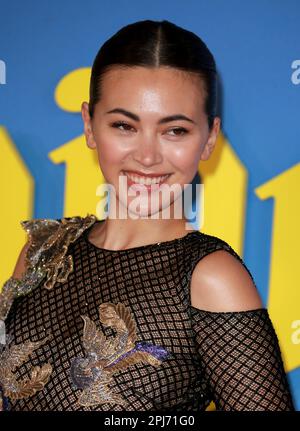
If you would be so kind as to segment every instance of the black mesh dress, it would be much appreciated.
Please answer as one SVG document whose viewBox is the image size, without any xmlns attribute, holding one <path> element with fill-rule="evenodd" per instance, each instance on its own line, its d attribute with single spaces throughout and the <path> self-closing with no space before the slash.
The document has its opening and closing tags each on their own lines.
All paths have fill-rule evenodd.
<svg viewBox="0 0 300 431">
<path fill-rule="evenodd" d="M 217 250 L 226 250 L 238 259 L 246 267 L 239 255 L 222 239 L 192 230 L 179 239 L 117 251 L 98 248 L 89 241 L 88 235 L 94 223 L 90 223 L 68 247 L 66 257 L 72 256 L 73 266 L 65 281 L 56 281 L 52 288 L 45 288 L 42 283 L 32 291 L 15 299 L 6 320 L 6 329 L 14 344 L 37 342 L 29 357 L 24 354 L 11 370 L 18 381 L 29 379 L 34 367 L 50 364 L 52 372 L 45 385 L 30 396 L 9 397 L 13 390 L 3 378 L 2 389 L 11 410 L 46 410 L 149 411 L 194 411 L 205 410 L 212 400 L 218 410 L 294 410 L 276 334 L 266 309 L 236 312 L 211 312 L 197 309 L 190 305 L 189 285 L 193 270 L 200 259 Z M 7 368 L 9 363 L 6 355 L 2 361 Z"/>
</svg>

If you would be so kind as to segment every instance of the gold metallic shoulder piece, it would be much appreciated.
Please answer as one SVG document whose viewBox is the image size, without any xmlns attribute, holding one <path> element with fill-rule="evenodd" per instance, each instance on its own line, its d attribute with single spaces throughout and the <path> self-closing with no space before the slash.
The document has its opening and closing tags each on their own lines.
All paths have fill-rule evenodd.
<svg viewBox="0 0 300 431">
<path fill-rule="evenodd" d="M 27 251 L 26 260 L 26 264 L 27 268 L 44 273 L 46 280 L 43 286 L 48 289 L 52 288 L 56 282 L 65 282 L 69 274 L 73 269 L 73 263 L 72 256 L 66 256 L 67 251 L 70 244 L 78 239 L 79 236 L 96 221 L 96 216 L 92 215 L 88 215 L 85 217 L 78 216 L 70 218 L 64 218 L 60 221 L 48 219 L 36 219 L 21 223 L 23 227 L 28 233 L 30 246 Z"/>
<path fill-rule="evenodd" d="M 0 296 L 0 320 L 4 321 L 8 314 L 14 298 L 28 294 L 43 282 L 43 288 L 52 289 L 56 282 L 64 282 L 73 268 L 73 264 L 72 255 L 66 255 L 70 244 L 79 238 L 79 236 L 97 220 L 95 215 L 88 215 L 85 217 L 78 216 L 70 218 L 63 218 L 61 221 L 49 219 L 34 219 L 20 222 L 22 226 L 28 234 L 28 239 L 29 245 L 26 253 L 25 260 L 26 268 L 21 279 L 10 277 L 4 284 Z"/>
</svg>

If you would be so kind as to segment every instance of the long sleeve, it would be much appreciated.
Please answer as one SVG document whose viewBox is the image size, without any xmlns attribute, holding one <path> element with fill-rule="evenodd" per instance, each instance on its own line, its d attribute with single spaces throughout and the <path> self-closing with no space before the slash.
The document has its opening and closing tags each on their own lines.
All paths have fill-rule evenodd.
<svg viewBox="0 0 300 431">
<path fill-rule="evenodd" d="M 217 410 L 233 411 L 295 411 L 283 363 L 277 336 L 266 308 L 236 312 L 213 312 L 201 310 L 191 306 L 192 322 L 197 349 L 203 364 L 204 374 L 212 393 Z"/>
</svg>

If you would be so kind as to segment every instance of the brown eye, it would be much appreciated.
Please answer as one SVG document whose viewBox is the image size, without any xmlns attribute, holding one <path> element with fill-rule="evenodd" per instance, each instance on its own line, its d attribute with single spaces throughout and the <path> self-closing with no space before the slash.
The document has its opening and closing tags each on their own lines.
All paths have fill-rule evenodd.
<svg viewBox="0 0 300 431">
<path fill-rule="evenodd" d="M 179 132 L 181 133 L 176 133 L 173 135 L 170 136 L 183 136 L 188 133 L 187 129 L 183 128 L 178 128 L 180 127 L 176 128 L 170 129 L 172 131 Z"/>
<path fill-rule="evenodd" d="M 126 129 L 120 129 L 118 130 L 128 131 L 130 131 L 128 130 L 133 128 L 128 124 L 125 122 L 117 121 L 119 122 L 115 122 L 111 124 L 111 127 L 118 128 L 121 126 L 125 128 Z"/>
</svg>

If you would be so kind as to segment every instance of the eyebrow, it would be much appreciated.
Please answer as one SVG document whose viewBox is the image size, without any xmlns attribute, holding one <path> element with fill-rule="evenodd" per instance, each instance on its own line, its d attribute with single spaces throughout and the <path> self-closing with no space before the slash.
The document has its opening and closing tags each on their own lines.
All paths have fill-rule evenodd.
<svg viewBox="0 0 300 431">
<path fill-rule="evenodd" d="M 183 120 L 196 124 L 192 119 L 182 114 L 175 114 L 160 119 L 157 124 L 162 124 L 173 121 Z M 122 108 L 116 108 L 106 112 L 106 114 L 115 113 L 119 113 L 124 115 L 130 118 L 135 121 L 139 122 L 140 120 L 139 116 L 133 113 Z"/>
</svg>

